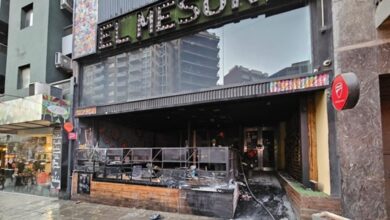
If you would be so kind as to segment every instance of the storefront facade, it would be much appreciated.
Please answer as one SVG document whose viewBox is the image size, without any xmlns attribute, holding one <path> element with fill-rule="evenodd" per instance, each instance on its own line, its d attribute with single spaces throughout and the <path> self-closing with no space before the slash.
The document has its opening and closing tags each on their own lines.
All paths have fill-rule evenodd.
<svg viewBox="0 0 390 220">
<path fill-rule="evenodd" d="M 75 114 L 78 137 L 75 151 L 72 196 L 75 198 L 131 206 L 126 200 L 142 200 L 133 189 L 152 193 L 144 199 L 152 198 L 153 191 L 173 189 L 168 192 L 178 196 L 176 201 L 166 201 L 157 196 L 154 206 L 161 210 L 210 215 L 222 212 L 218 206 L 202 202 L 206 192 L 198 189 L 206 186 L 215 199 L 210 201 L 216 203 L 224 201 L 231 205 L 224 217 L 231 218 L 237 201 L 237 188 L 231 181 L 236 177 L 241 163 L 250 164 L 254 171 L 279 171 L 288 188 L 293 180 L 303 189 L 313 189 L 318 192 L 309 195 L 327 198 L 330 210 L 340 214 L 340 182 L 338 162 L 335 145 L 334 112 L 329 106 L 328 91 L 333 75 L 332 63 L 324 62 L 332 58 L 331 45 L 331 33 L 317 24 L 320 20 L 331 16 L 330 11 L 319 10 L 320 1 L 192 1 L 181 1 L 147 2 L 141 7 L 132 8 L 125 4 L 120 7 L 130 9 L 118 17 L 113 17 L 103 1 L 78 1 L 75 7 L 75 27 L 74 54 L 78 64 L 78 91 Z M 300 216 L 307 216 L 305 205 L 295 201 Z M 121 196 L 114 190 L 122 188 L 129 192 Z M 113 192 L 104 193 L 103 187 L 113 187 Z M 89 24 L 90 32 L 80 28 Z M 300 195 L 302 200 L 317 200 Z M 292 186 L 291 193 L 299 190 Z M 318 212 L 322 200 L 318 199 Z M 330 8 L 327 2 L 323 7 Z"/>
<path fill-rule="evenodd" d="M 1 165 L 1 173 L 2 179 L 1 186 L 4 191 L 17 192 L 46 196 L 59 196 L 62 184 L 62 178 L 66 177 L 66 169 L 63 170 L 62 152 L 65 148 L 67 139 L 63 139 L 62 124 L 69 119 L 69 113 L 70 103 L 66 101 L 47 95 L 36 95 L 27 97 L 23 99 L 16 99 L 2 103 L 3 107 L 0 110 L 0 129 L 1 133 L 0 144 L 2 152 L 0 155 Z"/>
</svg>

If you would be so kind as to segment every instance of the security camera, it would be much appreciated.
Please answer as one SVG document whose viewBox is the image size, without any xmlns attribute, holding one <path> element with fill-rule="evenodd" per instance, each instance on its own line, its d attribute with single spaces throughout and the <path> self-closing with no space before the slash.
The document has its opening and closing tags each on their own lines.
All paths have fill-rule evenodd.
<svg viewBox="0 0 390 220">
<path fill-rule="evenodd" d="M 328 59 L 324 61 L 323 64 L 324 67 L 329 67 L 332 63 L 333 62 L 329 59 Z"/>
</svg>

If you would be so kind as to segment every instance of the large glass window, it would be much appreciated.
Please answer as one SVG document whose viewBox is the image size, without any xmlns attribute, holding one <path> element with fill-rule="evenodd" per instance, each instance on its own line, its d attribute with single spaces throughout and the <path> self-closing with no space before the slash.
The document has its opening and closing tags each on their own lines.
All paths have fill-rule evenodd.
<svg viewBox="0 0 390 220">
<path fill-rule="evenodd" d="M 0 149 L 3 153 L 0 153 L 0 175 L 3 179 L 2 187 L 5 191 L 29 193 L 39 195 L 49 196 L 50 192 L 52 172 L 53 148 L 52 135 L 25 136 L 12 136 L 6 144 L 2 146 L 5 143 L 0 143 Z"/>
<path fill-rule="evenodd" d="M 195 91 L 207 88 L 219 87 L 228 85 L 253 83 L 273 78 L 311 73 L 311 52 L 310 19 L 308 7 L 304 7 L 269 17 L 261 16 L 244 20 L 237 23 L 231 23 L 219 28 L 206 30 L 193 35 L 162 43 L 107 58 L 99 62 L 83 67 L 83 81 L 81 106 L 90 106 L 110 104 L 167 95 L 177 93 Z"/>
</svg>

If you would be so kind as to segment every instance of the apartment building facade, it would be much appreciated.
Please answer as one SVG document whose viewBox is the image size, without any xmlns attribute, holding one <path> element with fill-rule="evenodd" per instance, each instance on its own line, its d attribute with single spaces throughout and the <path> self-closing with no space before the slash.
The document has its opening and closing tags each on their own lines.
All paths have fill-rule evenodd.
<svg viewBox="0 0 390 220">
<path fill-rule="evenodd" d="M 0 2 L 0 93 L 4 93 L 5 77 L 6 62 L 7 52 L 7 48 L 8 30 L 9 10 L 9 1 L 4 0 Z"/>
<path fill-rule="evenodd" d="M 6 65 L 0 65 L 4 82 L 4 89 L 1 93 L 0 123 L 1 145 L 4 154 L 1 155 L 1 172 L 6 178 L 4 190 L 48 196 L 59 196 L 66 187 L 66 152 L 67 140 L 63 138 L 63 124 L 70 119 L 70 93 L 72 75 L 63 60 L 70 62 L 71 58 L 71 36 L 72 14 L 72 1 L 62 1 L 58 0 L 52 1 L 28 1 L 1 1 L 1 6 L 9 4 L 9 11 L 8 28 L 0 33 L 8 33 L 6 60 Z M 6 15 L 1 7 L 0 19 Z"/>
</svg>

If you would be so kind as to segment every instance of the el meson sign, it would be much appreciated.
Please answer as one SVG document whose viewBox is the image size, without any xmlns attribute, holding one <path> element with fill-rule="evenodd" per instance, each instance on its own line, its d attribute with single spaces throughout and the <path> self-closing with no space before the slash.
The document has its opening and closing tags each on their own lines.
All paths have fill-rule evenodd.
<svg viewBox="0 0 390 220">
<path fill-rule="evenodd" d="M 138 45 L 142 42 L 151 41 L 161 37 L 187 31 L 194 33 L 212 26 L 220 25 L 249 16 L 254 16 L 274 10 L 279 10 L 284 7 L 289 7 L 297 5 L 305 1 L 303 0 L 168 0 L 130 13 L 99 25 L 98 30 L 98 38 L 97 45 L 98 51 L 104 51 L 124 46 Z"/>
</svg>

